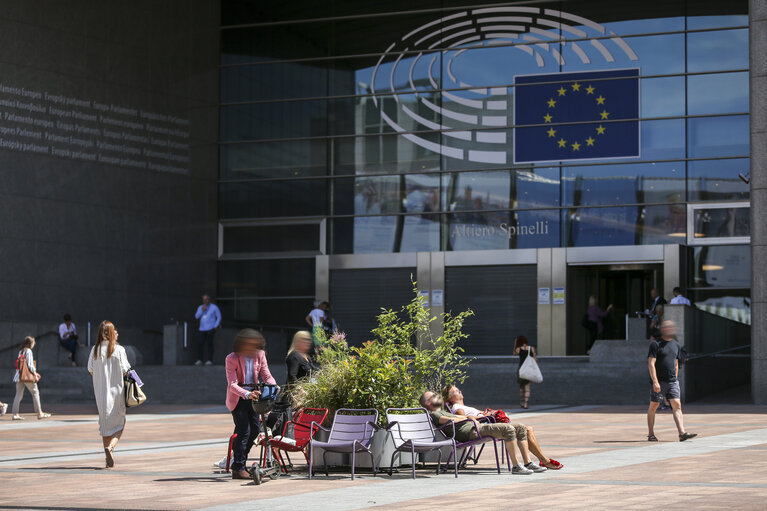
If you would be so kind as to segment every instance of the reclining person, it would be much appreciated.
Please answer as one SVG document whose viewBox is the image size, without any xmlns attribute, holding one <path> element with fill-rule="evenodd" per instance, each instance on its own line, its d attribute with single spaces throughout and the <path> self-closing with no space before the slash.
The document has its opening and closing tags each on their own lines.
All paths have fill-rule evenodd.
<svg viewBox="0 0 767 511">
<path fill-rule="evenodd" d="M 445 403 L 449 404 L 448 409 L 451 409 L 455 415 L 461 416 L 478 417 L 483 417 L 487 415 L 474 407 L 468 406 L 464 403 L 464 397 L 460 389 L 457 386 L 451 385 L 443 388 L 443 399 Z M 536 437 L 532 426 L 527 426 L 526 429 L 529 449 L 538 460 L 541 467 L 556 470 L 560 469 L 564 466 L 557 461 L 546 456 L 542 451 Z"/>
<path fill-rule="evenodd" d="M 477 430 L 481 436 L 504 440 L 505 445 L 513 464 L 512 474 L 519 475 L 529 475 L 535 472 L 542 472 L 546 469 L 535 465 L 530 461 L 527 443 L 526 428 L 520 424 L 498 423 L 480 423 L 473 417 L 455 415 L 448 412 L 443 408 L 443 399 L 436 393 L 427 390 L 420 398 L 420 404 L 429 411 L 433 421 L 441 426 L 451 422 L 455 423 L 455 438 L 460 442 L 465 442 L 477 438 Z M 519 465 L 516 454 L 515 441 L 519 448 L 525 466 Z M 446 428 L 441 431 L 445 432 L 450 431 Z"/>
</svg>

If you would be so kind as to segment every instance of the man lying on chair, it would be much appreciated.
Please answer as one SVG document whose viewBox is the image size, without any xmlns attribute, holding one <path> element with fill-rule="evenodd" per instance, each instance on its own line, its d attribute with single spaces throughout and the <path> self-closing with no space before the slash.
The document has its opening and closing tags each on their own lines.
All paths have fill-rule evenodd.
<svg viewBox="0 0 767 511">
<path fill-rule="evenodd" d="M 460 389 L 456 385 L 451 385 L 444 388 L 442 392 L 443 399 L 446 404 L 448 409 L 458 416 L 479 417 L 484 417 L 486 414 L 475 408 L 468 406 L 464 403 L 464 397 Z M 526 426 L 527 442 L 529 449 L 536 458 L 538 458 L 540 467 L 555 470 L 561 469 L 563 465 L 557 461 L 546 456 L 542 451 L 536 437 L 532 426 Z"/>
<path fill-rule="evenodd" d="M 427 390 L 420 398 L 420 404 L 429 411 L 433 421 L 441 426 L 451 422 L 455 422 L 455 432 L 456 440 L 464 442 L 477 438 L 477 430 L 482 437 L 489 437 L 503 440 L 513 465 L 512 474 L 519 475 L 528 475 L 534 472 L 542 472 L 547 469 L 535 465 L 530 461 L 527 440 L 526 428 L 522 424 L 499 423 L 480 423 L 473 417 L 455 415 L 446 411 L 443 407 L 443 399 L 436 393 Z M 515 446 L 515 440 L 523 460 L 524 466 L 518 464 Z"/>
</svg>

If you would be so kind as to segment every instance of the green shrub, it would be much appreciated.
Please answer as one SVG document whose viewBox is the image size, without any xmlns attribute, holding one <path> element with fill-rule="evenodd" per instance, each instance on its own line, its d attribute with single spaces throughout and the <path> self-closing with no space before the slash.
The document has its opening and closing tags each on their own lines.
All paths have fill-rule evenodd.
<svg viewBox="0 0 767 511">
<path fill-rule="evenodd" d="M 324 346 L 317 358 L 323 368 L 311 378 L 296 383 L 292 395 L 296 406 L 329 408 L 331 418 L 338 408 L 374 408 L 378 410 L 381 424 L 385 423 L 385 409 L 391 407 L 418 407 L 418 397 L 426 390 L 439 391 L 446 383 L 462 384 L 466 377 L 466 367 L 471 360 L 461 355 L 464 351 L 458 343 L 469 336 L 462 331 L 464 321 L 474 313 L 469 309 L 456 315 L 442 313 L 444 333 L 436 338 L 431 333 L 430 324 L 437 319 L 419 296 L 414 282 L 414 298 L 398 311 L 384 309 L 377 318 L 378 326 L 372 331 L 373 339 L 358 347 L 348 347 L 344 334 L 337 333 L 327 339 L 321 339 Z"/>
</svg>

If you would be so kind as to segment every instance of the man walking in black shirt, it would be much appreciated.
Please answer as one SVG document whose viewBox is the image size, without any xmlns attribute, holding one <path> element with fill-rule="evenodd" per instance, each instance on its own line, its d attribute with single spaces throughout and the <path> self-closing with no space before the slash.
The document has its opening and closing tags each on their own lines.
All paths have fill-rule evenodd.
<svg viewBox="0 0 767 511">
<path fill-rule="evenodd" d="M 679 440 L 684 441 L 698 435 L 685 431 L 680 397 L 680 388 L 678 380 L 679 360 L 681 352 L 681 347 L 675 339 L 676 327 L 673 321 L 667 320 L 662 322 L 660 330 L 661 334 L 660 339 L 651 342 L 648 357 L 648 366 L 652 383 L 650 403 L 647 414 L 648 432 L 648 441 L 659 441 L 654 434 L 655 414 L 659 404 L 663 402 L 664 398 L 668 399 L 672 407 L 674 420 L 679 433 Z"/>
</svg>

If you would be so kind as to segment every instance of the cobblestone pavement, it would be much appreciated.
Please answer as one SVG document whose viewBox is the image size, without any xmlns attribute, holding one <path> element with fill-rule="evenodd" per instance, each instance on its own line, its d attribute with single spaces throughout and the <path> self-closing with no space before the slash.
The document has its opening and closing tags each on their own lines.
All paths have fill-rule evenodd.
<svg viewBox="0 0 767 511">
<path fill-rule="evenodd" d="M 696 439 L 678 443 L 671 413 L 660 411 L 657 420 L 658 443 L 647 443 L 644 407 L 562 407 L 512 414 L 512 418 L 533 426 L 546 454 L 564 463 L 565 469 L 527 476 L 497 475 L 491 453 L 485 452 L 478 465 L 471 465 L 455 479 L 451 473 L 436 476 L 432 468 L 419 469 L 416 481 L 410 480 L 410 471 L 373 477 L 364 468 L 353 482 L 345 472 L 308 479 L 305 464 L 299 464 L 292 476 L 258 486 L 234 479 L 212 466 L 224 453 L 232 427 L 231 417 L 223 407 L 161 407 L 146 405 L 130 411 L 125 433 L 115 453 L 117 467 L 105 470 L 94 406 L 66 406 L 52 407 L 53 418 L 39 421 L 30 413 L 24 421 L 10 421 L 10 414 L 0 417 L 0 509 L 84 509 L 177 510 L 215 508 L 224 510 L 334 509 L 421 509 L 481 507 L 488 509 L 671 509 L 765 509 L 767 500 L 767 407 L 744 405 L 689 405 L 685 407 L 686 428 L 701 435 Z"/>
</svg>

